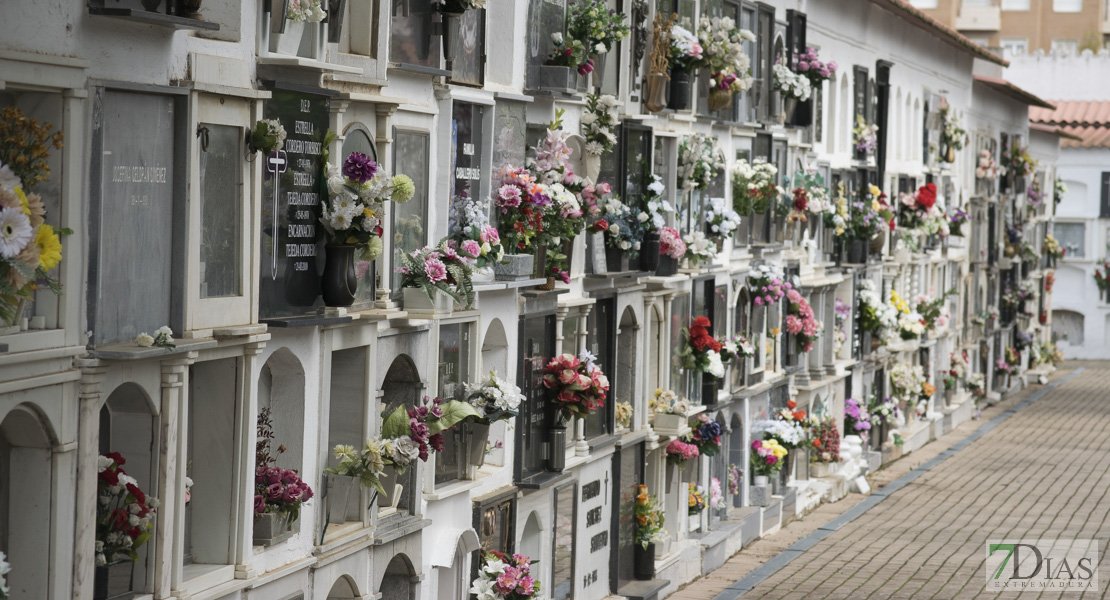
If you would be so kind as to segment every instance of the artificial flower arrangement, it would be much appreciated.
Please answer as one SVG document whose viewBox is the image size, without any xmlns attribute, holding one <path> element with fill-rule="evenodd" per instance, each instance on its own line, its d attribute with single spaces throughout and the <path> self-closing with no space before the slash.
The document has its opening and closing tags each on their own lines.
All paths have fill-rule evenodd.
<svg viewBox="0 0 1110 600">
<path fill-rule="evenodd" d="M 898 362 L 892 368 L 890 374 L 892 396 L 907 403 L 907 405 L 918 402 L 924 392 L 924 385 L 926 381 L 923 369 L 920 365 L 911 365 L 905 362 Z"/>
<path fill-rule="evenodd" d="M 935 184 L 929 183 L 919 188 L 914 194 L 903 194 L 900 198 L 898 216 L 898 224 L 905 229 L 904 243 L 910 251 L 917 251 L 925 237 L 936 235 L 946 237 L 949 233 L 949 222 L 938 203 L 937 189 Z"/>
<path fill-rule="evenodd" d="M 952 113 L 951 108 L 946 104 L 939 109 L 941 119 L 943 124 L 941 132 L 941 142 L 943 146 L 954 151 L 958 151 L 963 149 L 967 134 L 965 130 L 961 128 L 957 119 Z M 946 155 L 945 158 L 946 162 L 951 162 Z"/>
<path fill-rule="evenodd" d="M 307 23 L 321 22 L 326 18 L 327 14 L 322 5 L 322 0 L 288 0 L 287 4 L 286 19 L 294 22 Z"/>
<path fill-rule="evenodd" d="M 96 528 L 95 533 L 95 565 L 100 566 L 119 561 L 137 561 L 138 549 L 153 537 L 153 520 L 159 503 L 157 499 L 146 495 L 138 486 L 138 482 L 122 469 L 126 461 L 117 451 L 98 456 Z"/>
<path fill-rule="evenodd" d="M 996 179 L 999 175 L 1001 171 L 1000 167 L 989 150 L 985 149 L 980 151 L 975 172 L 976 179 L 992 180 Z"/>
<path fill-rule="evenodd" d="M 551 199 L 545 192 L 544 186 L 536 180 L 527 168 L 505 167 L 500 183 L 497 187 L 494 204 L 500 212 L 500 235 L 514 252 L 522 253 L 526 252 L 534 253 L 536 238 L 543 234 L 544 215 L 551 203 Z"/>
<path fill-rule="evenodd" d="M 761 264 L 752 268 L 747 277 L 747 287 L 753 298 L 753 303 L 757 306 L 770 306 L 782 299 L 791 286 L 783 281 L 784 274 L 780 266 L 774 265 Z"/>
<path fill-rule="evenodd" d="M 498 230 L 491 225 L 482 202 L 467 196 L 460 196 L 453 205 L 450 228 L 453 233 L 451 237 L 455 242 L 458 250 L 474 258 L 474 268 L 485 269 L 504 261 L 505 252 Z"/>
<path fill-rule="evenodd" d="M 634 410 L 632 404 L 628 402 L 617 402 L 614 408 L 614 416 L 617 426 L 626 429 L 630 429 Z"/>
<path fill-rule="evenodd" d="M 1006 162 L 1005 166 L 1008 172 L 1013 173 L 1016 177 L 1029 176 L 1033 175 L 1036 165 L 1036 161 L 1030 155 L 1027 148 L 1016 141 L 1011 142 L 1009 154 L 1005 155 Z"/>
<path fill-rule="evenodd" d="M 861 285 L 859 293 L 860 329 L 875 334 L 881 334 L 884 326 L 883 317 L 889 308 L 882 300 L 875 288 L 875 284 L 870 280 L 865 280 Z"/>
<path fill-rule="evenodd" d="M 1040 185 L 1039 179 L 1033 178 L 1028 187 L 1026 194 L 1028 206 L 1030 210 L 1040 206 L 1043 199 L 1043 194 Z"/>
<path fill-rule="evenodd" d="M 926 294 L 919 294 L 914 300 L 915 310 L 922 318 L 925 322 L 926 330 L 933 331 L 946 327 L 950 318 L 950 314 L 945 307 L 945 301 L 948 296 L 957 294 L 954 288 L 934 299 Z"/>
<path fill-rule="evenodd" d="M 714 510 L 725 508 L 724 499 L 720 481 L 718 477 L 712 477 L 710 481 L 709 500 L 709 507 Z"/>
<path fill-rule="evenodd" d="M 1033 335 L 1029 332 L 1020 329 L 1015 331 L 1014 336 L 1014 347 L 1018 352 L 1023 351 L 1032 345 L 1033 341 Z"/>
<path fill-rule="evenodd" d="M 1017 366 L 1003 358 L 996 359 L 995 369 L 996 375 L 1003 374 L 1007 376 L 1011 376 L 1018 372 Z M 1006 351 L 1010 351 L 1008 347 Z"/>
<path fill-rule="evenodd" d="M 784 459 L 789 451 L 773 439 L 755 440 L 751 443 L 750 461 L 754 475 L 767 477 L 782 469 Z"/>
<path fill-rule="evenodd" d="M 793 198 L 787 218 L 788 222 L 796 221 L 807 222 L 807 213 L 823 218 L 827 215 L 835 215 L 835 206 L 829 197 L 829 193 L 822 176 L 812 167 L 795 172 L 791 181 Z"/>
<path fill-rule="evenodd" d="M 843 235 L 849 239 L 859 241 L 870 241 L 884 232 L 888 227 L 887 222 L 879 211 L 882 207 L 878 200 L 873 199 L 869 202 L 859 200 L 852 202 L 850 206 L 849 216 L 846 223 Z"/>
<path fill-rule="evenodd" d="M 695 190 L 705 190 L 720 171 L 726 167 L 722 153 L 716 146 L 714 139 L 698 132 L 684 137 L 679 147 L 678 158 L 678 185 L 683 191 Z"/>
<path fill-rule="evenodd" d="M 724 366 L 720 355 L 721 343 L 707 332 L 711 324 L 710 319 L 704 316 L 700 316 L 695 318 L 689 327 L 684 327 L 682 331 L 684 343 L 678 357 L 682 369 L 706 374 L 716 378 L 722 378 L 724 374 Z"/>
<path fill-rule="evenodd" d="M 647 185 L 643 200 L 647 219 L 643 221 L 643 226 L 646 233 L 658 231 L 664 228 L 667 223 L 668 216 L 674 213 L 674 208 L 663 196 L 665 187 L 659 175 L 651 174 L 652 181 Z"/>
<path fill-rule="evenodd" d="M 47 180 L 50 173 L 48 147 L 62 148 L 63 135 L 59 130 L 51 135 L 52 123 L 39 124 L 37 120 L 28 118 L 20 109 L 11 106 L 0 109 L 0 323 L 17 324 L 26 302 L 34 299 L 36 291 L 44 287 L 59 295 L 61 291 L 60 280 L 49 273 L 62 261 L 62 247 L 60 236 L 73 233 L 67 228 L 56 229 L 45 223 L 46 208 L 40 195 L 29 191 L 37 184 Z"/>
<path fill-rule="evenodd" d="M 1001 300 L 1003 307 L 1015 310 L 1023 306 L 1024 302 L 1034 299 L 1034 293 L 1031 287 L 1027 284 L 1017 284 L 1019 285 L 1008 284 L 1002 293 Z"/>
<path fill-rule="evenodd" d="M 1044 281 L 1044 285 L 1045 293 L 1051 293 L 1056 279 L 1055 275 L 1053 271 L 1048 271 L 1045 275 Z"/>
<path fill-rule="evenodd" d="M 741 221 L 740 215 L 729 206 L 724 197 L 711 197 L 704 217 L 708 230 L 708 237 L 718 240 L 729 238 L 739 226 Z"/>
<path fill-rule="evenodd" d="M 630 258 L 635 258 L 639 254 L 645 234 L 644 224 L 648 221 L 649 217 L 648 213 L 630 208 L 614 196 L 607 199 L 601 204 L 601 212 L 586 231 L 604 233 L 604 239 L 607 246 L 619 249 L 627 252 Z"/>
<path fill-rule="evenodd" d="M 745 89 L 744 79 L 732 72 L 727 71 L 713 72 L 709 81 L 709 94 L 708 103 L 710 110 L 720 110 L 730 107 L 733 95 Z"/>
<path fill-rule="evenodd" d="M 556 119 L 549 123 L 547 132 L 540 144 L 532 148 L 534 157 L 528 163 L 536 181 L 544 185 L 541 194 L 548 201 L 541 213 L 542 229 L 539 235 L 542 245 L 546 247 L 546 268 L 549 276 L 569 284 L 569 257 L 564 251 L 564 242 L 568 242 L 584 230 L 587 218 L 596 215 L 597 203 L 592 200 L 584 206 L 582 200 L 592 199 L 609 193 L 608 184 L 599 184 L 595 188 L 573 173 L 569 160 L 573 152 L 567 144 L 569 133 L 562 129 L 563 109 L 556 109 Z"/>
<path fill-rule="evenodd" d="M 1058 205 L 1064 198 L 1068 191 L 1068 187 L 1061 177 L 1057 176 L 1054 182 L 1053 197 L 1054 205 Z"/>
<path fill-rule="evenodd" d="M 898 310 L 897 327 L 897 331 L 902 340 L 912 340 L 919 339 L 927 331 L 927 323 L 921 315 L 909 309 L 907 305 L 897 296 L 896 292 L 892 291 L 892 305 Z"/>
<path fill-rule="evenodd" d="M 248 139 L 248 147 L 253 152 L 260 152 L 266 155 L 281 150 L 287 137 L 287 133 L 282 124 L 277 119 L 263 119 L 257 121 Z"/>
<path fill-rule="evenodd" d="M 1043 248 L 1046 255 L 1055 260 L 1061 259 L 1065 257 L 1068 249 L 1062 247 L 1052 234 L 1046 234 L 1044 241 Z"/>
<path fill-rule="evenodd" d="M 810 80 L 807 76 L 800 73 L 796 73 L 783 63 L 779 62 L 773 66 L 774 86 L 774 90 L 780 93 L 784 98 L 795 99 L 802 102 L 808 100 L 812 92 L 812 85 Z"/>
<path fill-rule="evenodd" d="M 851 216 L 844 182 L 837 183 L 837 189 L 835 197 L 830 201 L 832 206 L 829 211 L 824 213 L 822 217 L 824 225 L 826 229 L 831 229 L 836 237 L 845 235 Z"/>
<path fill-rule="evenodd" d="M 639 484 L 637 490 L 637 495 L 635 501 L 634 515 L 636 523 L 636 530 L 634 541 L 646 550 L 651 544 L 661 542 L 666 538 L 667 532 L 664 526 L 665 515 L 662 504 L 655 495 L 649 494 L 647 485 Z"/>
<path fill-rule="evenodd" d="M 837 71 L 839 65 L 834 61 L 824 62 L 819 59 L 817 51 L 814 47 L 807 47 L 804 52 L 797 55 L 794 62 L 794 71 L 808 78 L 810 82 L 813 86 L 818 87 L 825 81 L 831 79 L 832 75 Z"/>
<path fill-rule="evenodd" d="M 676 24 L 671 27 L 669 62 L 672 69 L 679 72 L 691 72 L 699 66 L 704 56 L 704 49 L 696 35 L 684 27 Z"/>
<path fill-rule="evenodd" d="M 574 416 L 585 418 L 600 408 L 604 407 L 607 392 L 610 386 L 607 378 L 598 366 L 593 362 L 592 357 L 584 353 L 580 358 L 567 353 L 554 358 L 545 366 L 542 381 L 560 414 L 563 422 Z"/>
<path fill-rule="evenodd" d="M 811 427 L 812 431 L 811 435 L 814 452 L 811 456 L 811 461 L 821 463 L 832 463 L 840 461 L 839 449 L 840 445 L 840 436 L 836 424 L 830 417 L 813 422 Z"/>
<path fill-rule="evenodd" d="M 856 115 L 856 124 L 853 130 L 853 141 L 855 150 L 860 153 L 866 154 L 870 154 L 876 151 L 877 147 L 877 142 L 878 128 L 877 124 L 868 124 L 866 120 L 860 115 Z"/>
<path fill-rule="evenodd" d="M 734 209 L 741 215 L 766 213 L 778 203 L 778 199 L 786 193 L 776 182 L 778 171 L 776 166 L 767 162 L 757 160 L 754 164 L 742 159 L 734 163 L 730 175 L 733 194 Z"/>
<path fill-rule="evenodd" d="M 368 261 L 376 259 L 382 252 L 384 205 L 387 201 L 402 203 L 411 200 L 415 192 L 414 182 L 406 175 L 389 176 L 378 164 L 363 153 L 355 152 L 347 156 L 342 169 L 329 164 L 327 172 L 328 201 L 322 204 L 321 220 L 328 245 L 357 245 L 360 259 Z"/>
<path fill-rule="evenodd" d="M 752 427 L 753 435 L 761 432 L 764 439 L 771 439 L 782 446 L 789 449 L 799 448 L 805 444 L 807 438 L 806 423 L 807 412 L 799 409 L 795 400 L 788 400 L 786 408 L 774 412 L 771 419 L 761 420 L 754 422 Z"/>
<path fill-rule="evenodd" d="M 852 397 L 845 400 L 844 429 L 847 435 L 857 435 L 864 436 L 871 428 L 871 418 L 867 406 Z"/>
<path fill-rule="evenodd" d="M 455 15 L 464 13 L 469 10 L 474 9 L 483 9 L 486 5 L 486 0 L 434 0 L 433 3 L 435 9 L 442 13 Z"/>
<path fill-rule="evenodd" d="M 275 513 L 280 515 L 290 523 L 298 519 L 301 507 L 314 496 L 311 487 L 302 480 L 296 471 L 274 466 L 276 460 L 271 454 L 271 448 L 274 435 L 270 408 L 259 410 L 256 426 L 256 458 L 254 512 L 256 517 L 266 513 Z M 284 452 L 284 446 L 277 447 L 278 454 Z"/>
<path fill-rule="evenodd" d="M 685 242 L 679 232 L 673 228 L 669 227 L 659 227 L 660 249 L 661 254 L 676 260 L 683 259 L 686 255 L 688 250 Z"/>
<path fill-rule="evenodd" d="M 698 40 L 704 52 L 699 66 L 707 68 L 718 81 L 731 76 L 728 92 L 730 96 L 734 87 L 739 92 L 749 89 L 753 82 L 750 59 L 745 52 L 743 46 L 745 42 L 755 42 L 755 37 L 752 32 L 738 28 L 736 22 L 729 17 L 711 18 L 705 17 L 699 20 L 697 31 Z"/>
<path fill-rule="evenodd" d="M 968 376 L 965 382 L 968 390 L 971 392 L 973 399 L 976 404 L 987 396 L 986 384 L 984 375 L 980 373 L 976 373 Z"/>
<path fill-rule="evenodd" d="M 471 243 L 460 249 L 455 241 L 446 238 L 436 247 L 427 246 L 409 253 L 398 254 L 401 265 L 398 270 L 401 275 L 401 287 L 420 288 L 434 304 L 435 292 L 440 292 L 468 308 L 472 306 L 476 295 L 473 285 L 472 279 L 476 256 L 470 255 L 475 249 Z"/>
<path fill-rule="evenodd" d="M 616 97 L 606 94 L 602 95 L 590 94 L 587 98 L 586 110 L 582 113 L 581 122 L 582 134 L 586 141 L 585 152 L 595 156 L 600 156 L 611 153 L 617 142 L 617 138 L 614 132 L 619 123 L 617 116 L 617 108 L 620 104 Z"/>
<path fill-rule="evenodd" d="M 566 17 L 566 35 L 556 32 L 552 34 L 554 49 L 548 61 L 555 65 L 575 67 L 580 75 L 584 76 L 592 72 L 596 66 L 594 58 L 610 51 L 614 45 L 629 34 L 629 27 L 624 22 L 624 15 L 609 8 L 604 0 L 584 0 L 571 7 Z"/>
<path fill-rule="evenodd" d="M 721 442 L 722 426 L 715 420 L 711 419 L 704 414 L 699 414 L 690 435 L 690 442 L 697 446 L 700 455 L 712 457 L 716 455 L 721 448 Z"/>
<path fill-rule="evenodd" d="M 686 246 L 686 251 L 684 258 L 688 259 L 692 266 L 696 266 L 702 263 L 711 261 L 717 256 L 715 244 L 708 238 L 704 232 L 699 230 L 681 237 Z"/>
<path fill-rule="evenodd" d="M 498 378 L 494 372 L 490 370 L 489 377 L 485 380 L 475 384 L 465 383 L 466 399 L 478 412 L 480 420 L 486 423 L 501 421 L 506 421 L 518 415 L 520 403 L 526 399 L 518 386 L 504 379 Z"/>
<path fill-rule="evenodd" d="M 739 332 L 730 338 L 721 340 L 721 349 L 720 353 L 723 362 L 727 363 L 732 360 L 737 360 L 754 356 L 755 354 L 755 347 L 749 339 Z"/>
<path fill-rule="evenodd" d="M 483 552 L 482 561 L 477 577 L 472 583 L 469 592 L 479 600 L 528 600 L 539 597 L 541 585 L 539 581 L 530 574 L 531 565 L 538 562 L 524 555 L 516 554 L 511 556 L 495 551 Z"/>
<path fill-rule="evenodd" d="M 696 486 L 690 483 L 688 497 L 688 515 L 692 516 L 698 514 L 704 510 L 707 505 L 705 489 L 701 486 Z"/>
<path fill-rule="evenodd" d="M 949 357 L 950 361 L 948 370 L 942 371 L 946 390 L 955 390 L 959 381 L 964 379 L 967 375 L 968 363 L 967 350 L 960 352 L 951 352 Z"/>
<path fill-rule="evenodd" d="M 785 320 L 785 326 L 788 333 L 794 335 L 800 351 L 804 353 L 810 352 L 821 331 L 821 323 L 816 320 L 812 308 L 806 299 L 795 289 L 788 289 L 786 294 L 787 302 L 787 308 Z"/>
<path fill-rule="evenodd" d="M 904 416 L 896 400 L 888 397 L 878 400 L 872 395 L 868 408 L 872 426 L 879 427 L 886 425 L 896 429 L 902 427 L 905 423 Z"/>
<path fill-rule="evenodd" d="M 949 235 L 956 236 L 963 236 L 962 226 L 969 221 L 969 215 L 959 208 L 954 208 L 948 216 L 948 225 Z"/>
<path fill-rule="evenodd" d="M 981 327 L 986 326 L 990 322 L 997 322 L 999 315 L 997 308 L 989 304 L 983 312 L 977 314 L 971 318 L 973 324 Z"/>
<path fill-rule="evenodd" d="M 678 396 L 674 391 L 658 388 L 649 400 L 649 407 L 653 414 L 673 414 L 683 416 L 687 416 L 690 410 L 690 406 L 688 401 Z"/>
<path fill-rule="evenodd" d="M 667 459 L 669 463 L 681 466 L 685 464 L 689 461 L 696 460 L 699 455 L 699 450 L 697 445 L 691 442 L 687 435 L 685 439 L 674 439 L 669 442 L 666 448 Z"/>
<path fill-rule="evenodd" d="M 154 331 L 153 335 L 143 332 L 138 335 L 135 340 L 136 345 L 143 347 L 175 348 L 176 346 L 172 330 L 167 326 L 163 326 Z"/>
<path fill-rule="evenodd" d="M 844 329 L 848 324 L 851 311 L 851 307 L 839 298 L 835 298 L 834 305 L 834 355 L 839 354 L 842 347 L 847 340 L 847 333 Z"/>
<path fill-rule="evenodd" d="M 1099 261 L 1100 267 L 1095 269 L 1093 276 L 1100 293 L 1105 293 L 1108 288 L 1110 288 L 1110 258 L 1104 258 Z"/>
</svg>

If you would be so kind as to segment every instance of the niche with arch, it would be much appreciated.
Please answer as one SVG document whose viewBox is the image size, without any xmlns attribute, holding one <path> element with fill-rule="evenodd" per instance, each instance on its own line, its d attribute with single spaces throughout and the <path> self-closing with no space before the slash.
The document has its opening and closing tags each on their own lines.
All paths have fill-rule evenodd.
<svg viewBox="0 0 1110 600">
<path fill-rule="evenodd" d="M 637 342 L 639 325 L 632 307 L 626 307 L 619 320 L 616 348 L 616 354 L 615 393 L 612 401 L 628 403 L 635 411 L 640 409 L 636 405 L 636 398 L 639 397 L 636 387 L 636 366 L 638 362 L 638 350 L 640 346 Z M 636 429 L 634 420 L 627 426 L 631 429 Z"/>
<path fill-rule="evenodd" d="M 374 136 L 367 127 L 361 123 L 355 122 L 350 124 L 345 128 L 343 144 L 339 160 L 340 165 L 352 152 L 361 152 L 377 162 L 378 158 Z M 380 260 L 366 261 L 361 259 L 356 261 L 356 270 L 357 284 L 354 308 L 370 308 L 375 299 L 375 280 L 377 270 L 381 268 Z"/>
<path fill-rule="evenodd" d="M 481 352 L 481 368 L 478 375 L 479 379 L 484 379 L 491 371 L 501 378 L 515 380 L 515 373 L 510 372 L 508 342 L 506 332 L 502 321 L 497 318 L 493 318 L 487 327 L 482 341 Z M 492 465 L 499 466 L 504 465 L 505 457 L 505 443 L 507 438 L 508 422 L 500 421 L 490 426 L 489 437 L 489 445 L 490 449 L 486 457 L 486 462 Z"/>
<path fill-rule="evenodd" d="M 357 585 L 348 575 L 342 575 L 334 583 L 328 593 L 327 600 L 337 600 L 358 599 L 363 597 L 358 591 Z"/>
<path fill-rule="evenodd" d="M 387 566 L 379 588 L 380 600 L 415 600 L 417 591 L 416 586 L 416 572 L 410 559 L 404 554 L 397 554 L 391 560 Z"/>
<path fill-rule="evenodd" d="M 420 400 L 423 387 L 419 373 L 413 360 L 407 354 L 400 354 L 391 363 L 386 373 L 382 386 L 382 416 L 388 416 L 399 406 L 414 407 Z M 397 477 L 397 483 L 402 486 L 402 491 L 397 507 L 398 511 L 410 512 L 413 507 L 413 501 L 417 480 L 416 474 L 420 466 L 414 464 L 403 474 Z M 379 507 L 385 508 L 388 503 L 379 501 Z"/>
<path fill-rule="evenodd" d="M 37 408 L 29 404 L 22 404 L 10 410 L 0 423 L 0 550 L 6 554 L 12 571 L 6 576 L 11 598 L 39 598 L 49 587 L 48 576 L 51 565 L 51 535 L 44 535 L 44 525 L 53 522 L 51 513 L 53 462 L 52 450 L 56 438 L 51 428 Z"/>
<path fill-rule="evenodd" d="M 283 347 L 275 351 L 264 363 L 258 378 L 258 412 L 268 409 L 273 423 L 273 450 L 271 454 L 277 467 L 302 472 L 305 410 L 305 375 L 303 367 L 292 351 Z M 284 453 L 277 450 L 278 446 L 285 446 Z"/>
</svg>

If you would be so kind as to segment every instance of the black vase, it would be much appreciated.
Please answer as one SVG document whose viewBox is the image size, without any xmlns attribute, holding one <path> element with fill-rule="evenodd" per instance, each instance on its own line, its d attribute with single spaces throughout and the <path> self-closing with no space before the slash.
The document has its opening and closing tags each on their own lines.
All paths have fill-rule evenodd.
<svg viewBox="0 0 1110 600">
<path fill-rule="evenodd" d="M 629 259 L 627 253 L 621 249 L 606 245 L 605 252 L 606 256 L 607 272 L 612 273 L 625 272 L 629 270 Z"/>
<path fill-rule="evenodd" d="M 441 44 L 443 56 L 445 61 L 450 64 L 455 59 L 455 46 L 460 36 L 460 32 L 462 13 L 443 13 L 441 18 L 442 36 Z"/>
<path fill-rule="evenodd" d="M 660 276 L 671 276 L 677 274 L 678 266 L 678 260 L 667 255 L 659 254 L 658 257 L 658 266 L 655 273 Z"/>
<path fill-rule="evenodd" d="M 321 291 L 326 306 L 333 307 L 347 307 L 353 304 L 357 287 L 357 280 L 355 268 L 355 253 L 356 247 L 352 245 L 335 245 L 329 244 L 325 246 L 326 260 L 323 276 L 321 282 Z"/>
<path fill-rule="evenodd" d="M 645 549 L 641 543 L 634 543 L 634 576 L 636 580 L 647 581 L 655 578 L 655 543 L 649 543 Z"/>
<path fill-rule="evenodd" d="M 121 560 L 106 565 L 95 567 L 94 578 L 93 600 L 111 600 L 131 597 L 134 561 L 128 560 Z"/>
<path fill-rule="evenodd" d="M 565 470 L 565 451 L 567 430 L 565 424 L 561 425 L 557 424 L 548 430 L 549 440 L 550 454 L 547 459 L 547 471 L 560 473 Z"/>
<path fill-rule="evenodd" d="M 713 406 L 717 404 L 718 396 L 718 385 L 719 379 L 705 372 L 702 377 L 702 400 L 704 405 L 709 406 Z"/>
<path fill-rule="evenodd" d="M 677 111 L 685 110 L 689 107 L 691 82 L 692 74 L 688 71 L 671 70 L 670 95 L 668 107 Z"/>
<path fill-rule="evenodd" d="M 850 264 L 865 264 L 868 259 L 869 241 L 863 240 L 851 240 L 847 246 L 847 262 Z"/>
<path fill-rule="evenodd" d="M 640 271 L 654 272 L 658 269 L 660 262 L 660 244 L 658 232 L 652 232 L 647 234 L 642 242 L 639 256 L 640 260 Z"/>
</svg>

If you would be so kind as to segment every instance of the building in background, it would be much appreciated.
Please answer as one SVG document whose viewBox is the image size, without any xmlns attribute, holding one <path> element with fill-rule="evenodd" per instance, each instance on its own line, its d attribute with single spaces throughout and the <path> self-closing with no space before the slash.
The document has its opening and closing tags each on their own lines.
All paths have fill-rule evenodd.
<svg viewBox="0 0 1110 600">
<path fill-rule="evenodd" d="M 911 4 L 926 14 L 955 29 L 973 41 L 985 47 L 1000 48 L 1016 53 L 1043 51 L 1058 51 L 1076 53 L 1083 50 L 1099 51 L 1110 38 L 1110 5 L 1104 0 L 911 0 Z"/>
</svg>

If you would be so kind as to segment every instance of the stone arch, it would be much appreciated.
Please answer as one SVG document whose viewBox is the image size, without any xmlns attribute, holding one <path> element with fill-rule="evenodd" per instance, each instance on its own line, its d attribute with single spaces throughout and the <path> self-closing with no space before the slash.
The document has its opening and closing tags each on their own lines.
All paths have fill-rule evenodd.
<svg viewBox="0 0 1110 600">
<path fill-rule="evenodd" d="M 6 577 L 13 598 L 39 597 L 43 591 L 49 589 L 48 576 L 51 554 L 51 536 L 44 535 L 43 524 L 52 522 L 51 516 L 53 467 L 53 447 L 57 445 L 57 437 L 45 416 L 33 405 L 25 403 L 12 408 L 0 422 L 0 551 L 5 552 L 13 570 Z"/>
<path fill-rule="evenodd" d="M 327 595 L 327 600 L 334 600 L 357 599 L 362 597 L 354 580 L 348 575 L 344 574 L 337 578 Z"/>
<path fill-rule="evenodd" d="M 536 511 L 532 511 L 527 518 L 523 529 L 520 544 L 520 553 L 530 557 L 536 559 L 542 555 L 543 541 L 542 543 L 543 531 L 540 516 Z"/>
<path fill-rule="evenodd" d="M 380 600 L 416 600 L 416 571 L 411 561 L 407 555 L 400 553 L 392 558 L 386 568 L 378 589 Z"/>
<path fill-rule="evenodd" d="M 410 356 L 402 353 L 394 359 L 387 370 L 383 381 L 381 403 L 383 415 L 388 415 L 401 406 L 413 407 L 420 401 L 423 386 L 417 366 Z M 397 506 L 401 510 L 412 510 L 419 466 L 411 468 L 397 478 L 397 482 L 402 486 L 400 499 Z"/>
<path fill-rule="evenodd" d="M 494 371 L 499 377 L 508 378 L 512 375 L 509 371 L 509 356 L 507 336 L 502 320 L 494 317 L 486 328 L 481 350 L 483 372 Z"/>
<path fill-rule="evenodd" d="M 613 402 L 627 402 L 635 407 L 635 399 L 641 395 L 636 388 L 637 379 L 638 347 L 639 323 L 635 312 L 631 306 L 627 306 L 622 313 L 618 324 L 616 344 L 616 371 L 613 378 L 615 385 Z"/>
<path fill-rule="evenodd" d="M 289 348 L 281 347 L 271 354 L 262 366 L 258 379 L 258 410 L 270 409 L 273 422 L 275 448 L 283 444 L 287 450 L 283 453 L 272 452 L 278 467 L 299 471 L 303 471 L 303 447 L 305 412 L 305 399 L 306 381 L 304 369 L 300 361 Z"/>
</svg>

